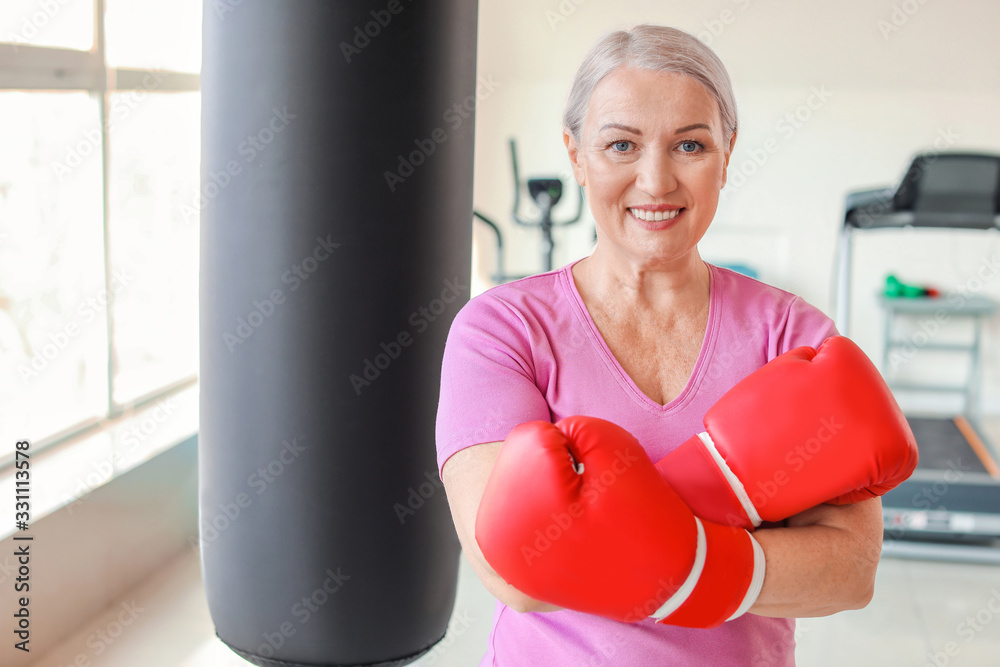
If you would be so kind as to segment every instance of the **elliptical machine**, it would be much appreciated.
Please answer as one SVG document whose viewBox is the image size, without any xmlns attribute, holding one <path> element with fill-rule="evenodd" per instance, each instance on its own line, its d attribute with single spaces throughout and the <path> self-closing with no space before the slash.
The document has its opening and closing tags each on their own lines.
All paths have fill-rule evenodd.
<svg viewBox="0 0 1000 667">
<path fill-rule="evenodd" d="M 560 178 L 551 176 L 528 178 L 526 184 L 529 194 L 539 210 L 538 218 L 527 218 L 520 213 L 522 183 L 520 179 L 515 139 L 511 138 L 509 142 L 514 182 L 514 202 L 512 210 L 512 219 L 520 226 L 538 228 L 541 232 L 542 272 L 552 271 L 553 265 L 553 254 L 555 245 L 552 235 L 552 228 L 572 225 L 581 219 L 584 206 L 584 190 L 577 185 L 578 196 L 576 211 L 572 218 L 564 220 L 552 220 L 552 210 L 563 196 L 563 183 Z M 480 212 L 474 210 L 472 215 L 486 224 L 493 230 L 497 242 L 496 272 L 490 277 L 496 285 L 527 276 L 506 274 L 504 270 L 503 237 L 498 225 Z"/>
</svg>

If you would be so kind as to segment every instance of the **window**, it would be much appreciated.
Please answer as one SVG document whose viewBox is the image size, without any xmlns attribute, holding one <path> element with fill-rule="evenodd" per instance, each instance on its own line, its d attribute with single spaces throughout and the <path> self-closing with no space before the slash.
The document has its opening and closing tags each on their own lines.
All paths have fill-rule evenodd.
<svg viewBox="0 0 1000 667">
<path fill-rule="evenodd" d="M 87 51 L 93 47 L 95 6 L 94 0 L 4 0 L 0 9 L 0 41 L 7 42 L 16 46 L 22 44 L 43 47 L 57 47 Z"/>
<path fill-rule="evenodd" d="M 35 453 L 195 381 L 198 360 L 198 221 L 188 206 L 199 189 L 201 0 L 3 0 L 0 13 L 0 442 L 31 439 Z M 0 457 L 0 466 L 13 459 Z"/>
</svg>

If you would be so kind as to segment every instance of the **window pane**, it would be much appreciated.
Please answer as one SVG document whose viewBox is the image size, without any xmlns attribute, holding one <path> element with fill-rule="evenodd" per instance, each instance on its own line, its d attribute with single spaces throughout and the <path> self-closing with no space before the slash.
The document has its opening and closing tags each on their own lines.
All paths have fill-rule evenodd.
<svg viewBox="0 0 1000 667">
<path fill-rule="evenodd" d="M 17 439 L 45 437 L 84 420 L 107 413 L 107 340 L 101 188 L 101 141 L 98 103 L 86 93 L 46 93 L 0 92 L 0 322 L 0 441 L 10 443 Z"/>
<path fill-rule="evenodd" d="M 202 0 L 174 0 L 154 3 L 149 0 L 107 0 L 106 15 L 106 51 L 108 64 L 112 67 L 154 69 L 199 73 L 201 68 L 201 24 Z"/>
<path fill-rule="evenodd" d="M 1 0 L 0 5 L 0 41 L 38 46 L 62 47 L 87 51 L 92 48 L 95 29 L 94 22 L 94 0 Z"/>
<path fill-rule="evenodd" d="M 197 203 L 200 157 L 200 93 L 147 93 L 125 92 L 111 95 L 111 109 L 131 109 L 112 127 L 110 162 L 110 235 L 113 272 L 124 288 L 115 295 L 113 343 L 118 367 L 113 384 L 115 403 L 124 403 L 180 378 L 198 373 L 198 224 Z"/>
</svg>

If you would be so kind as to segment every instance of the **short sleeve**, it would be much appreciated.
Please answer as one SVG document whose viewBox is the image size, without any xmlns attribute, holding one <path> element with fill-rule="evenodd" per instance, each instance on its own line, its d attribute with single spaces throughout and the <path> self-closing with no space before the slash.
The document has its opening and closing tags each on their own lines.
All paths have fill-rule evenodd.
<svg viewBox="0 0 1000 667">
<path fill-rule="evenodd" d="M 774 338 L 776 347 L 772 352 L 773 356 L 777 356 L 797 347 L 806 346 L 817 348 L 825 339 L 839 334 L 832 319 L 827 316 L 823 312 L 800 297 L 796 295 L 789 303 L 780 331 Z"/>
<path fill-rule="evenodd" d="M 536 385 L 528 321 L 510 305 L 488 292 L 469 301 L 458 314 L 451 325 L 444 350 L 436 425 L 437 462 L 439 474 L 448 458 L 461 449 L 477 444 L 504 440 L 512 428 L 527 421 L 542 420 L 551 421 L 551 412 L 543 395 Z"/>
</svg>

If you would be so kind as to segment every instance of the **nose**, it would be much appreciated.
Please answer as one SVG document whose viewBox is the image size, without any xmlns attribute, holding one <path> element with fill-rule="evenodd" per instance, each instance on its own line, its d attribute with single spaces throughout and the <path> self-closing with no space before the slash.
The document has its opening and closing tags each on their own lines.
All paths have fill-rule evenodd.
<svg viewBox="0 0 1000 667">
<path fill-rule="evenodd" d="M 678 185 L 674 165 L 669 153 L 662 151 L 649 151 L 639 159 L 636 181 L 636 187 L 653 198 L 660 198 L 676 189 Z"/>
</svg>

